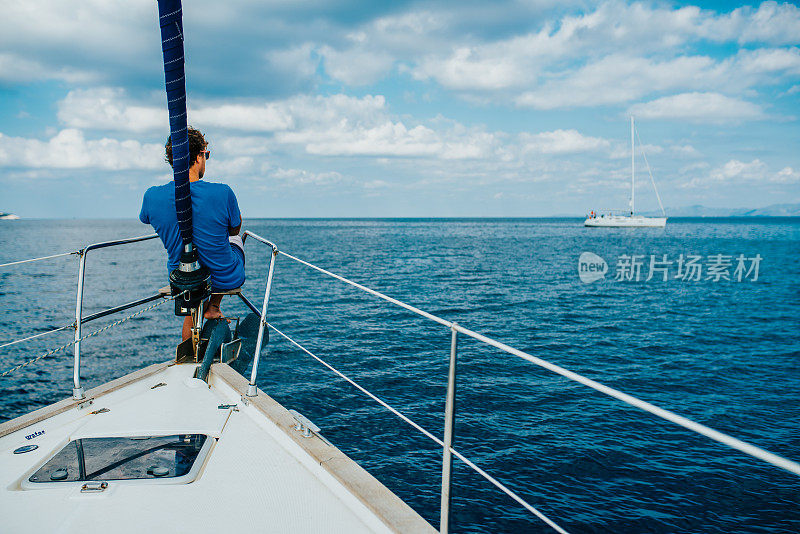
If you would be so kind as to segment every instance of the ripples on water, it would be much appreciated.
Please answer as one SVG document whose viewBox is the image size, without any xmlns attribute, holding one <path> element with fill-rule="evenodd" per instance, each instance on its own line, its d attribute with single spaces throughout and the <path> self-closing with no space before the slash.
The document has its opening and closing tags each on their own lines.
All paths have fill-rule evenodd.
<svg viewBox="0 0 800 534">
<path fill-rule="evenodd" d="M 664 230 L 584 229 L 577 220 L 249 220 L 248 228 L 276 242 L 282 249 L 397 298 L 550 361 L 792 459 L 800 460 L 800 304 L 800 222 L 796 219 L 672 220 Z M 461 336 L 459 351 L 456 447 L 571 532 L 800 532 L 800 479 L 606 397 L 528 363 Z M 279 256 L 270 306 L 271 322 L 437 435 L 442 431 L 450 331 Z M 298 409 L 323 428 L 325 435 L 437 526 L 441 464 L 439 448 L 273 333 L 258 385 L 288 407 Z M 0 343 L 71 322 L 74 306 L 77 259 L 69 257 L 0 270 L 0 291 L 6 312 L 0 317 Z M 582 251 L 594 251 L 613 265 L 620 254 L 701 254 L 760 255 L 764 258 L 757 282 L 620 282 L 610 279 L 586 285 L 577 279 L 577 258 Z M 84 344 L 84 381 L 90 387 L 173 355 L 180 324 L 167 305 Z M 144 296 L 166 283 L 165 257 L 159 241 L 90 252 L 86 276 L 85 314 Z M 4 221 L 0 226 L 0 262 L 77 249 L 91 242 L 148 233 L 149 227 L 126 221 Z M 550 529 L 455 460 L 453 532 L 546 532 Z M 63 352 L 0 381 L 1 420 L 15 417 L 71 394 L 71 354 Z M 69 333 L 60 333 L 0 351 L 0 371 L 70 339 Z M 246 294 L 256 301 L 263 296 L 266 250 L 249 242 Z M 232 300 L 222 304 L 228 315 L 245 315 L 242 305 Z M 84 326 L 87 332 L 107 323 L 101 320 Z"/>
</svg>

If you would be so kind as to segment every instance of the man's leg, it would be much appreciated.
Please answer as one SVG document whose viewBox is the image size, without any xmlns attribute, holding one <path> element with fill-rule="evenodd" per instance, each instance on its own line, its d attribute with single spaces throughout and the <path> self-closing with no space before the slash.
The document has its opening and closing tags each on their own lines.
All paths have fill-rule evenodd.
<svg viewBox="0 0 800 534">
<path fill-rule="evenodd" d="M 212 294 L 208 301 L 204 307 L 204 318 L 207 319 L 224 318 L 224 316 L 221 312 L 220 305 L 223 295 L 219 294 Z M 192 316 L 186 316 L 183 323 L 182 332 L 182 340 L 184 341 L 191 338 L 192 320 Z"/>
<path fill-rule="evenodd" d="M 212 294 L 204 307 L 204 312 L 203 317 L 206 319 L 221 319 L 226 317 L 221 311 L 220 306 L 223 294 Z M 233 250 L 242 258 L 242 265 L 244 265 L 244 256 L 243 239 L 238 235 L 229 236 L 229 241 Z M 191 336 L 191 319 L 187 317 L 187 321 L 184 322 L 183 332 L 184 340 Z"/>
<path fill-rule="evenodd" d="M 192 319 L 191 316 L 186 316 L 183 323 L 182 332 L 182 341 L 184 341 L 191 338 Z"/>
<path fill-rule="evenodd" d="M 204 317 L 206 319 L 212 319 L 225 318 L 221 311 L 220 306 L 223 295 L 221 294 L 212 294 L 205 308 Z"/>
<path fill-rule="evenodd" d="M 204 319 L 220 319 L 225 318 L 224 314 L 221 311 L 220 306 L 223 295 L 221 294 L 212 294 L 204 310 Z M 231 248 L 235 251 L 233 252 L 241 258 L 243 269 L 244 263 L 244 257 L 243 238 L 238 235 L 233 235 L 228 237 Z"/>
</svg>

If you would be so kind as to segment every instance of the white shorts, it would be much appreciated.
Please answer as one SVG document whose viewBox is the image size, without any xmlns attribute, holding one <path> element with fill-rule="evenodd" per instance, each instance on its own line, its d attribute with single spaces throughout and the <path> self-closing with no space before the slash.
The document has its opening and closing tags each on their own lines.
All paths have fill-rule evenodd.
<svg viewBox="0 0 800 534">
<path fill-rule="evenodd" d="M 234 236 L 229 236 L 229 243 L 236 246 L 237 247 L 244 253 L 244 244 L 242 239 L 240 235 L 232 235 Z"/>
</svg>

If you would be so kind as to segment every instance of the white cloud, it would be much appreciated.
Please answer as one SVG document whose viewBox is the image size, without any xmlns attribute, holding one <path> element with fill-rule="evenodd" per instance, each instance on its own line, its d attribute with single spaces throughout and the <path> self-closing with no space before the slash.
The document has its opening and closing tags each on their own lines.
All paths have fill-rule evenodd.
<svg viewBox="0 0 800 534">
<path fill-rule="evenodd" d="M 153 131 L 168 131 L 169 125 L 166 107 L 161 108 L 131 104 L 127 100 L 125 91 L 120 88 L 99 87 L 90 89 L 78 89 L 69 92 L 65 98 L 58 103 L 58 119 L 65 125 L 71 128 L 126 131 L 138 132 Z"/>
<path fill-rule="evenodd" d="M 555 73 L 576 59 L 601 57 L 624 49 L 634 49 L 641 53 L 678 45 L 685 41 L 690 28 L 701 12 L 693 6 L 676 10 L 664 9 L 652 9 L 641 4 L 629 6 L 622 2 L 612 1 L 603 3 L 590 13 L 575 16 L 570 14 L 557 21 L 548 21 L 541 30 L 503 38 L 490 42 L 453 47 L 444 55 L 435 53 L 425 56 L 414 70 L 415 76 L 422 79 L 434 79 L 445 87 L 458 90 L 489 90 L 519 88 L 534 83 L 539 76 L 546 73 Z"/>
<path fill-rule="evenodd" d="M 254 105 L 226 104 L 213 106 L 195 107 L 190 105 L 188 115 L 193 123 L 219 127 L 239 131 L 266 132 L 284 130 L 292 126 L 292 118 L 287 111 L 279 104 L 267 103 Z"/>
<path fill-rule="evenodd" d="M 88 89 L 81 89 L 70 91 L 65 98 L 58 103 L 58 118 L 65 125 L 72 128 L 125 131 L 134 132 L 167 132 L 169 128 L 166 105 L 159 106 L 138 104 L 131 101 L 125 91 L 120 88 L 99 87 Z M 190 123 L 248 132 L 267 132 L 289 128 L 293 121 L 285 104 L 265 103 L 263 104 L 226 104 L 199 106 L 190 105 L 189 112 Z"/>
<path fill-rule="evenodd" d="M 687 144 L 682 145 L 674 145 L 670 147 L 673 153 L 683 157 L 692 158 L 699 157 L 702 155 L 694 146 Z"/>
<path fill-rule="evenodd" d="M 744 92 L 763 84 L 770 85 L 800 75 L 800 49 L 795 47 L 742 50 L 733 56 L 718 58 L 687 54 L 687 44 L 705 39 L 725 42 L 739 40 L 777 45 L 796 44 L 800 29 L 800 8 L 766 2 L 758 10 L 738 9 L 732 17 L 690 7 L 677 9 L 655 8 L 639 3 L 631 4 L 612 1 L 603 3 L 590 13 L 562 18 L 558 23 L 548 22 L 541 30 L 482 43 L 467 43 L 444 47 L 445 52 L 428 52 L 419 59 L 412 59 L 410 70 L 416 79 L 434 80 L 445 88 L 461 92 L 471 101 L 480 101 L 475 94 L 489 95 L 495 99 L 537 109 L 550 109 L 623 104 L 655 93 L 707 91 L 725 87 L 727 92 Z M 776 22 L 775 32 L 770 32 L 771 22 Z"/>
<path fill-rule="evenodd" d="M 753 180 L 757 180 L 762 178 L 767 168 L 766 164 L 759 159 L 755 159 L 750 162 L 743 162 L 735 159 L 729 161 L 723 165 L 714 169 L 709 173 L 709 177 L 713 180 L 718 181 L 728 181 L 736 179 Z"/>
<path fill-rule="evenodd" d="M 206 171 L 213 181 L 213 176 L 222 176 L 227 177 L 231 176 L 254 175 L 259 173 L 260 167 L 255 159 L 250 156 L 240 156 L 236 157 L 218 160 L 215 159 L 214 164 L 207 166 Z"/>
<path fill-rule="evenodd" d="M 641 57 L 656 53 L 664 58 L 684 51 L 683 47 L 689 42 L 709 39 L 722 42 L 743 41 L 779 45 L 795 44 L 800 27 L 797 21 L 800 10 L 790 5 L 779 6 L 766 2 L 758 9 L 743 8 L 725 16 L 691 6 L 677 9 L 614 0 L 601 3 L 588 13 L 547 19 L 545 13 L 546 5 L 540 3 L 536 17 L 529 17 L 533 21 L 544 21 L 539 28 L 513 35 L 501 31 L 498 38 L 483 39 L 479 37 L 487 22 L 499 23 L 498 13 L 507 13 L 506 26 L 516 11 L 534 8 L 517 4 L 496 7 L 494 12 L 464 6 L 408 11 L 371 20 L 355 28 L 342 28 L 341 34 L 334 31 L 274 54 L 286 54 L 296 65 L 308 77 L 311 73 L 310 56 L 316 53 L 325 58 L 325 71 L 333 78 L 347 84 L 360 85 L 374 81 L 388 73 L 394 64 L 398 64 L 418 79 L 430 79 L 447 88 L 459 91 L 503 91 L 533 84 L 543 75 L 560 75 L 623 50 L 636 51 L 630 55 Z"/>
<path fill-rule="evenodd" d="M 734 57 L 723 63 L 724 72 L 733 84 L 744 88 L 758 84 L 766 84 L 778 82 L 786 77 L 795 77 L 800 75 L 800 48 L 793 47 L 781 49 L 772 49 L 742 50 Z"/>
<path fill-rule="evenodd" d="M 449 36 L 443 34 L 451 17 L 449 14 L 429 12 L 423 10 L 376 18 L 345 34 L 341 43 L 335 43 L 336 39 L 329 39 L 327 43 L 319 43 L 316 48 L 317 53 L 324 58 L 323 66 L 326 73 L 334 79 L 348 85 L 359 86 L 375 82 L 390 72 L 395 63 L 405 60 L 412 60 L 428 50 L 445 46 Z"/>
<path fill-rule="evenodd" d="M 687 188 L 703 188 L 718 187 L 722 184 L 729 186 L 735 184 L 756 184 L 760 185 L 775 184 L 781 185 L 786 184 L 800 185 L 800 172 L 788 166 L 776 172 L 772 171 L 766 163 L 757 158 L 748 162 L 732 159 L 723 164 L 712 169 L 704 175 L 696 176 L 685 183 L 680 187 Z M 695 166 L 684 170 L 690 171 L 695 170 L 702 170 L 704 166 Z"/>
<path fill-rule="evenodd" d="M 778 183 L 785 183 L 800 184 L 800 170 L 795 170 L 791 167 L 787 166 L 772 176 L 771 181 Z"/>
<path fill-rule="evenodd" d="M 380 122 L 387 112 L 385 98 L 381 95 L 366 95 L 362 97 L 354 97 L 343 94 L 336 94 L 329 96 L 318 96 L 314 97 L 304 96 L 295 97 L 284 101 L 284 105 L 295 119 L 297 124 L 328 123 L 345 121 L 351 123 L 374 124 Z"/>
<path fill-rule="evenodd" d="M 615 142 L 611 151 L 609 154 L 609 159 L 629 159 L 631 155 L 631 147 L 627 137 L 625 142 Z M 642 152 L 652 155 L 661 153 L 665 150 L 662 146 L 643 143 L 639 142 L 641 141 L 637 136 L 636 149 L 636 156 L 637 158 L 641 157 Z"/>
<path fill-rule="evenodd" d="M 46 80 L 58 80 L 73 83 L 87 83 L 93 81 L 96 77 L 88 71 L 60 66 L 56 67 L 46 65 L 36 60 L 26 58 L 14 53 L 8 53 L 0 52 L 0 81 L 25 83 Z"/>
<path fill-rule="evenodd" d="M 213 143 L 226 156 L 255 156 L 269 153 L 275 145 L 301 146 L 307 154 L 336 156 L 434 157 L 444 159 L 473 159 L 491 156 L 497 145 L 495 136 L 478 128 L 467 128 L 457 123 L 442 120 L 435 124 L 408 124 L 395 118 L 390 114 L 383 95 L 367 95 L 360 98 L 340 94 L 324 97 L 299 96 L 280 101 L 231 104 L 206 103 L 189 110 L 190 123 L 201 129 L 216 127 L 239 133 L 259 132 L 265 135 L 221 135 Z M 59 118 L 67 127 L 102 130 L 163 133 L 168 130 L 163 109 L 134 103 L 121 89 L 98 88 L 72 91 L 59 104 Z"/>
<path fill-rule="evenodd" d="M 34 2 L 4 2 L 0 26 L 0 53 L 13 54 L 25 50 L 24 62 L 3 63 L 3 78 L 24 81 L 26 77 L 33 81 L 44 79 L 59 79 L 71 82 L 77 82 L 100 79 L 108 75 L 124 73 L 124 68 L 142 60 L 152 51 L 154 58 L 159 58 L 157 15 L 154 4 L 146 2 L 133 2 L 117 3 L 100 0 L 87 0 L 77 4 L 64 3 L 57 0 L 38 0 Z"/>
<path fill-rule="evenodd" d="M 366 189 L 378 189 L 385 188 L 391 185 L 390 183 L 384 180 L 376 179 L 374 180 L 370 180 L 363 183 L 362 186 Z"/>
<path fill-rule="evenodd" d="M 394 61 L 394 57 L 385 51 L 368 50 L 361 47 L 356 47 L 340 51 L 328 46 L 322 46 L 318 52 L 324 57 L 325 71 L 333 78 L 351 86 L 360 86 L 373 83 L 381 78 L 390 71 Z"/>
<path fill-rule="evenodd" d="M 655 91 L 663 91 L 695 84 L 713 67 L 714 63 L 711 58 L 699 56 L 695 57 L 682 57 L 659 62 L 627 55 L 614 54 L 587 65 L 565 76 L 547 82 L 537 89 L 524 92 L 516 98 L 516 103 L 521 106 L 542 109 L 549 109 L 592 106 L 624 103 L 641 97 Z"/>
<path fill-rule="evenodd" d="M 765 1 L 755 10 L 749 6 L 739 7 L 730 13 L 713 17 L 709 16 L 700 21 L 696 31 L 698 35 L 716 41 L 735 41 L 741 44 L 762 42 L 775 45 L 796 44 L 800 33 L 800 7 L 787 3 L 779 4 L 773 1 Z"/>
<path fill-rule="evenodd" d="M 262 156 L 270 153 L 270 138 L 258 136 L 234 136 L 228 135 L 214 141 L 211 150 L 216 152 L 217 148 L 226 154 L 234 154 L 244 156 Z"/>
<path fill-rule="evenodd" d="M 302 144 L 308 153 L 317 155 L 340 156 L 366 155 L 371 156 L 432 156 L 442 149 L 433 130 L 420 125 L 409 129 L 401 122 L 388 121 L 376 126 L 368 127 L 351 125 L 344 121 L 340 124 L 330 125 L 326 130 L 308 129 L 278 134 L 277 138 L 281 143 Z"/>
<path fill-rule="evenodd" d="M 369 24 L 367 29 L 353 34 L 353 41 L 362 42 L 367 42 L 372 38 L 379 38 L 383 42 L 396 48 L 415 47 L 425 48 L 425 44 L 421 40 L 439 34 L 443 34 L 448 26 L 452 25 L 453 12 L 446 13 L 423 10 L 381 17 Z"/>
<path fill-rule="evenodd" d="M 525 133 L 520 135 L 520 142 L 523 152 L 534 152 L 548 154 L 565 154 L 587 152 L 606 149 L 610 146 L 610 142 L 604 139 L 590 136 L 585 136 L 575 130 L 559 130 L 541 133 L 533 135 Z"/>
<path fill-rule="evenodd" d="M 495 53 L 495 49 L 485 50 L 479 47 L 460 47 L 454 51 L 451 56 L 444 58 L 430 56 L 422 60 L 413 73 L 417 79 L 427 79 L 432 78 L 446 88 L 460 90 L 495 90 L 518 86 L 531 82 L 534 71 L 527 65 L 522 65 L 512 56 L 502 53 Z"/>
<path fill-rule="evenodd" d="M 706 56 L 684 56 L 661 60 L 616 53 L 588 63 L 577 69 L 558 73 L 537 87 L 519 94 L 514 101 L 520 106 L 541 109 L 550 109 L 622 104 L 656 93 L 680 91 L 688 89 L 692 92 L 702 92 L 721 87 L 733 92 L 744 92 L 758 86 L 778 83 L 789 77 L 800 76 L 800 48 L 774 50 L 742 50 L 735 56 L 719 61 Z"/>
<path fill-rule="evenodd" d="M 335 171 L 319 173 L 301 169 L 292 168 L 288 169 L 278 168 L 269 173 L 269 177 L 283 181 L 289 182 L 293 185 L 304 185 L 308 184 L 315 185 L 327 185 L 340 182 L 344 179 L 341 174 Z"/>
<path fill-rule="evenodd" d="M 382 96 L 350 97 L 343 95 L 334 95 L 330 97 L 297 97 L 282 101 L 226 104 L 208 103 L 189 107 L 189 122 L 200 128 L 216 127 L 243 133 L 261 132 L 266 134 L 277 131 L 310 129 L 317 125 L 369 121 L 374 121 L 375 114 L 384 114 L 385 101 Z M 132 101 L 123 89 L 101 87 L 90 89 L 70 91 L 65 98 L 58 103 L 58 118 L 66 127 L 87 129 L 161 133 L 168 131 L 167 115 L 165 107 L 143 105 Z M 256 136 L 233 136 L 219 143 L 220 148 L 236 150 L 241 154 L 256 154 L 265 152 L 267 138 Z"/>
<path fill-rule="evenodd" d="M 411 157 L 433 157 L 443 159 L 471 159 L 491 156 L 497 141 L 494 135 L 477 128 L 471 129 L 454 122 L 440 121 L 436 124 L 408 124 L 393 117 L 385 106 L 383 96 L 369 96 L 359 99 L 337 95 L 335 97 L 294 99 L 289 106 L 297 119 L 297 126 L 291 130 L 276 133 L 275 138 L 278 143 L 302 146 L 308 154 L 332 156 Z"/>
<path fill-rule="evenodd" d="M 674 119 L 687 120 L 695 122 L 724 122 L 746 120 L 755 120 L 765 118 L 765 114 L 759 105 L 717 93 L 703 93 L 693 92 L 664 97 L 646 103 L 636 104 L 629 109 L 629 113 L 641 118 L 654 119 Z"/>
<path fill-rule="evenodd" d="M 151 170 L 164 168 L 163 147 L 156 144 L 143 144 L 136 141 L 105 138 L 94 140 L 87 140 L 81 131 L 73 129 L 64 129 L 46 141 L 35 139 L 7 136 L 0 133 L 0 165 L 11 167 L 46 168 L 53 169 L 69 169 L 90 168 L 112 170 L 147 169 Z"/>
<path fill-rule="evenodd" d="M 469 130 L 460 126 L 454 129 L 449 130 L 439 133 L 442 140 L 442 149 L 438 155 L 443 160 L 462 160 L 495 159 L 495 155 L 502 158 L 504 150 L 499 145 L 496 135 L 476 129 Z"/>
<path fill-rule="evenodd" d="M 392 120 L 386 107 L 384 98 L 379 95 L 368 95 L 362 98 L 349 97 L 345 95 L 335 95 L 328 97 L 296 97 L 280 104 L 293 116 L 293 128 L 275 133 L 274 139 L 280 144 L 301 145 L 308 154 L 331 156 L 431 156 L 443 149 L 434 130 L 422 125 L 407 126 L 403 122 Z"/>
<path fill-rule="evenodd" d="M 292 75 L 301 78 L 309 78 L 315 73 L 318 62 L 313 56 L 314 44 L 307 42 L 287 49 L 277 50 L 273 50 L 266 52 L 265 57 L 268 63 L 278 72 L 284 75 Z"/>
<path fill-rule="evenodd" d="M 679 174 L 684 175 L 702 170 L 710 169 L 711 165 L 705 161 L 700 161 L 681 167 L 678 171 Z"/>
<path fill-rule="evenodd" d="M 629 49 L 634 56 L 660 55 L 662 61 L 671 55 L 685 52 L 686 43 L 706 41 L 763 44 L 771 46 L 795 46 L 800 32 L 800 8 L 789 3 L 764 2 L 756 8 L 743 6 L 725 14 L 690 6 L 675 9 L 650 3 L 609 0 L 587 7 L 586 2 L 501 2 L 490 5 L 429 5 L 379 11 L 377 16 L 354 26 L 336 18 L 326 4 L 240 1 L 224 3 L 197 0 L 185 13 L 187 30 L 204 37 L 187 43 L 196 88 L 239 83 L 243 66 L 249 64 L 249 81 L 271 75 L 275 84 L 293 80 L 313 80 L 322 56 L 325 69 L 330 76 L 346 84 L 361 85 L 383 77 L 396 64 L 405 64 L 414 75 L 460 91 L 495 91 L 516 90 L 550 76 L 560 76 L 619 51 Z M 19 81 L 84 75 L 117 80 L 147 72 L 154 74 L 147 84 L 159 81 L 159 69 L 150 68 L 160 57 L 155 5 L 138 0 L 120 5 L 102 0 L 87 0 L 76 6 L 56 0 L 35 0 L 31 2 L 12 2 L 5 7 L 0 23 L 0 54 L 15 56 L 13 69 L 0 69 L 0 76 Z M 558 16 L 568 4 L 578 5 L 588 12 Z M 528 27 L 510 35 L 507 27 L 520 28 L 520 21 L 529 21 Z M 214 68 L 203 68 L 199 59 L 216 61 Z M 26 50 L 24 61 L 17 51 Z"/>
</svg>

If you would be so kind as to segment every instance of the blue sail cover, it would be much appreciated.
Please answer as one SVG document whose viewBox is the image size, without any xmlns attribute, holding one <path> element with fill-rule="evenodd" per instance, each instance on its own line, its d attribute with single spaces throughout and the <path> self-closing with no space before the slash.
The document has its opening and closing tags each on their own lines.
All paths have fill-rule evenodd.
<svg viewBox="0 0 800 534">
<path fill-rule="evenodd" d="M 187 111 L 184 60 L 184 51 L 181 0 L 158 0 L 159 15 L 165 76 L 165 80 L 172 146 L 175 194 L 176 213 L 182 239 L 185 245 L 192 243 L 192 212 L 189 179 L 189 152 L 187 122 Z"/>
</svg>

